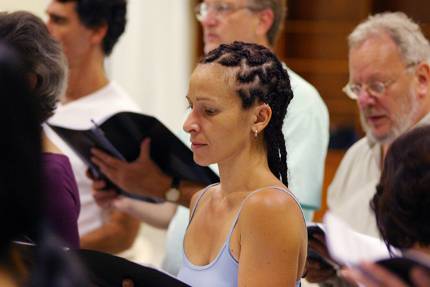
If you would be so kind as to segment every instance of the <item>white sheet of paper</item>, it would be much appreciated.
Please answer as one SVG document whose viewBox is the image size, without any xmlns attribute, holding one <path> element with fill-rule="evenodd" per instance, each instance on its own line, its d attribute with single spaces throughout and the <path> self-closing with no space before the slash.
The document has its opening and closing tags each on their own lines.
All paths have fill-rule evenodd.
<svg viewBox="0 0 430 287">
<path fill-rule="evenodd" d="M 347 266 L 353 266 L 363 261 L 374 261 L 385 258 L 390 257 L 388 249 L 384 242 L 381 239 L 361 234 L 355 231 L 339 218 L 328 211 L 324 218 L 324 222 L 326 234 L 327 247 L 330 254 L 334 260 Z M 401 253 L 393 249 L 396 254 Z"/>
</svg>

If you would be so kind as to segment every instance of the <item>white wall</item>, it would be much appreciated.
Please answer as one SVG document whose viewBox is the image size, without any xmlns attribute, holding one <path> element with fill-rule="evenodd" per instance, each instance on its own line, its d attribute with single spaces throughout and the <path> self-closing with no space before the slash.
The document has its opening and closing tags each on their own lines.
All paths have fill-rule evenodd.
<svg viewBox="0 0 430 287">
<path fill-rule="evenodd" d="M 189 0 L 129 0 L 128 9 L 128 23 L 126 31 L 115 48 L 113 54 L 107 61 L 107 69 L 111 79 L 119 83 L 136 101 L 142 108 L 144 113 L 155 115 L 174 131 L 178 130 L 181 126 L 185 109 L 185 97 L 187 89 L 192 53 L 192 16 L 189 10 Z M 45 19 L 45 9 L 50 0 L 0 0 L 0 10 L 6 11 L 25 10 L 32 12 Z"/>
<path fill-rule="evenodd" d="M 108 64 L 108 70 L 114 79 L 123 85 L 126 90 L 135 98 L 142 108 L 144 113 L 149 113 L 158 117 L 172 129 L 176 131 L 181 127 L 185 106 L 185 97 L 187 90 L 191 59 L 191 16 L 188 10 L 188 0 L 129 0 L 128 28 L 124 37 L 116 48 L 115 53 Z"/>
<path fill-rule="evenodd" d="M 47 3 L 48 0 L 0 0 L 0 11 L 9 11 L 24 10 L 29 11 L 35 14 L 40 17 L 44 16 L 44 13 Z"/>
</svg>

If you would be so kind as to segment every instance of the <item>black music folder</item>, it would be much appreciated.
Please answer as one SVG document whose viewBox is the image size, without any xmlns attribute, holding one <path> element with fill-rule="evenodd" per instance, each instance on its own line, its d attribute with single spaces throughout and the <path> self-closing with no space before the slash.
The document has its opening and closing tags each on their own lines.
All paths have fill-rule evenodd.
<svg viewBox="0 0 430 287">
<path fill-rule="evenodd" d="M 333 259 L 325 257 L 316 251 L 309 247 L 308 246 L 308 250 L 307 257 L 312 260 L 316 261 L 324 268 L 332 268 L 336 270 L 340 268 L 339 264 L 334 261 Z M 320 241 L 318 242 L 323 243 L 315 237 L 315 235 L 319 235 L 323 237 L 325 237 L 325 232 L 324 227 L 322 224 L 313 222 L 309 222 L 305 224 L 307 227 L 308 241 L 315 240 Z"/>
<path fill-rule="evenodd" d="M 131 279 L 134 283 L 135 287 L 141 286 L 146 287 L 156 286 L 175 287 L 190 286 L 174 277 L 157 269 L 132 262 L 120 257 L 109 254 L 91 250 L 80 249 L 82 250 L 77 250 L 77 254 L 80 259 L 81 263 L 85 266 L 90 278 L 91 283 L 101 287 L 115 287 L 122 286 L 122 281 L 125 279 Z"/>
<path fill-rule="evenodd" d="M 171 176 L 207 185 L 220 181 L 218 177 L 210 168 L 197 165 L 194 161 L 192 151 L 164 125 L 154 117 L 142 114 L 130 112 L 121 112 L 113 115 L 100 123 L 93 122 L 93 128 L 84 130 L 71 129 L 54 125 L 49 125 L 77 154 L 87 165 L 94 176 L 106 180 L 109 186 L 114 188 L 118 193 L 151 202 L 160 202 L 164 200 L 147 196 L 135 195 L 122 190 L 116 186 L 103 175 L 95 164 L 91 162 L 91 148 L 96 147 L 108 153 L 117 158 L 131 162 L 135 160 L 138 156 L 140 151 L 140 145 L 143 139 L 148 137 L 151 139 L 150 154 L 152 160 L 160 167 L 162 171 Z"/>
</svg>

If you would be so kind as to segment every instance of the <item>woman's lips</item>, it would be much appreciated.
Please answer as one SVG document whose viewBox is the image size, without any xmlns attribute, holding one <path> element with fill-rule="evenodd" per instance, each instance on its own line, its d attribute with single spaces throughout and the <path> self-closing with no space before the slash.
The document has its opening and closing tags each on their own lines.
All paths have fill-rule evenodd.
<svg viewBox="0 0 430 287">
<path fill-rule="evenodd" d="M 201 148 L 205 146 L 207 146 L 207 144 L 200 143 L 194 142 L 192 142 L 191 146 L 192 150 L 195 150 Z"/>
</svg>

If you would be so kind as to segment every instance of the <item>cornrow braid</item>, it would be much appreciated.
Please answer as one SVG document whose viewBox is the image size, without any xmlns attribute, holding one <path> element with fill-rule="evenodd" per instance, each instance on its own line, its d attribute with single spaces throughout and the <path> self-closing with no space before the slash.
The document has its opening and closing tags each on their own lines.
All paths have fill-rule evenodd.
<svg viewBox="0 0 430 287">
<path fill-rule="evenodd" d="M 247 109 L 257 102 L 262 102 L 268 104 L 272 110 L 272 116 L 268 125 L 264 131 L 264 140 L 267 151 L 268 162 L 270 169 L 275 176 L 281 179 L 284 184 L 288 185 L 287 151 L 286 150 L 284 136 L 282 130 L 283 122 L 287 112 L 287 108 L 293 97 L 288 75 L 281 63 L 273 53 L 268 49 L 259 45 L 240 42 L 235 42 L 231 44 L 222 44 L 217 49 L 213 50 L 201 59 L 200 64 L 217 63 L 226 67 L 238 68 L 235 75 L 236 91 L 242 102 L 242 108 Z"/>
</svg>

